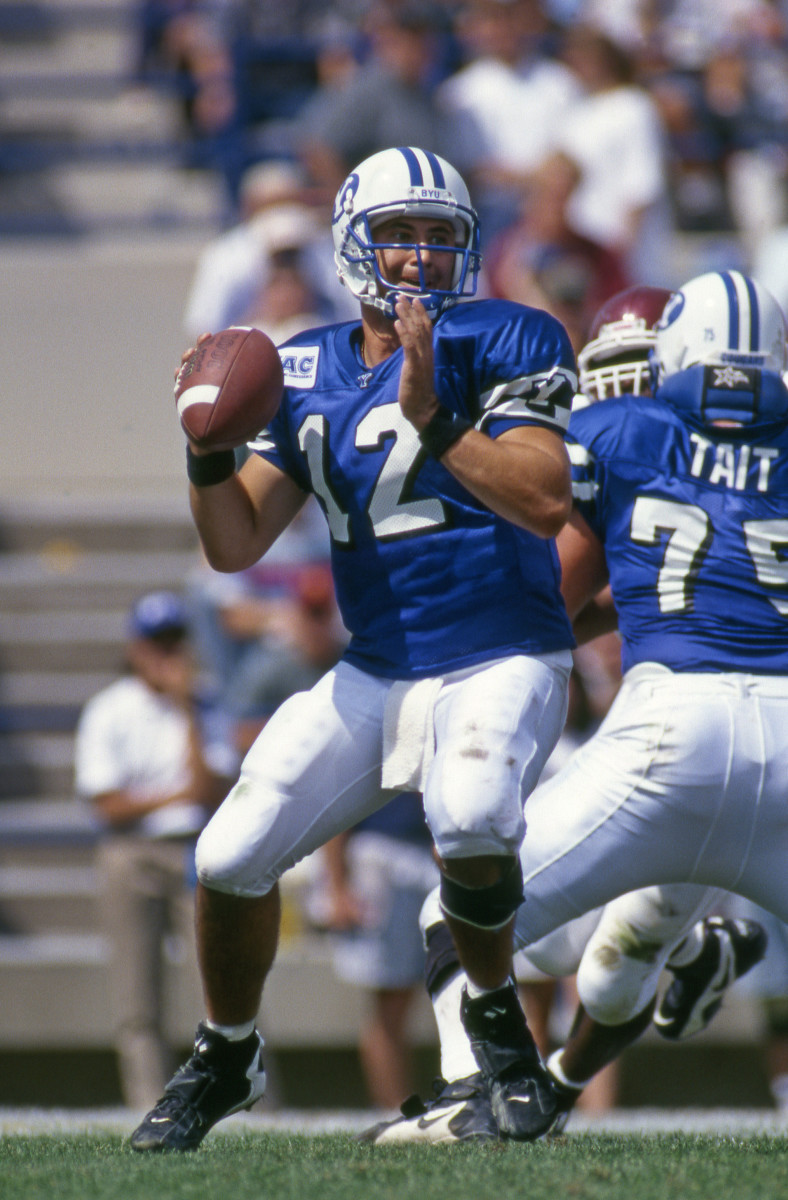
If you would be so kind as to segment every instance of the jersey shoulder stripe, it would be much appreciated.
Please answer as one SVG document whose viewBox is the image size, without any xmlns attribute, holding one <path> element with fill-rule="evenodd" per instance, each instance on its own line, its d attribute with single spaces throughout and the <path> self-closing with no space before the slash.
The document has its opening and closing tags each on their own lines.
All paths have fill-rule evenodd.
<svg viewBox="0 0 788 1200">
<path fill-rule="evenodd" d="M 474 382 L 477 394 L 478 412 L 468 414 L 489 431 L 493 422 L 507 422 L 506 427 L 523 422 L 543 424 L 565 434 L 577 385 L 577 368 L 568 335 L 562 325 L 547 312 L 502 300 L 482 300 L 459 305 L 445 313 L 436 326 L 436 364 L 439 370 L 444 361 L 461 359 L 468 363 L 469 382 Z"/>
</svg>

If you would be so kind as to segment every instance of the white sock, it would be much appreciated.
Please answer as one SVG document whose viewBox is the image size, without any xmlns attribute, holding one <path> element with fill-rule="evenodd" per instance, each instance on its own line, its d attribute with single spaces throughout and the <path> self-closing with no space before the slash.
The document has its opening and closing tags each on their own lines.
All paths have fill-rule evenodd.
<svg viewBox="0 0 788 1200">
<path fill-rule="evenodd" d="M 203 1022 L 210 1030 L 217 1033 L 232 1043 L 244 1040 L 252 1034 L 255 1028 L 255 1020 L 239 1025 L 222 1025 L 207 1019 Z"/>
<path fill-rule="evenodd" d="M 558 1049 L 551 1054 L 546 1065 L 551 1074 L 563 1085 L 568 1088 L 578 1091 L 582 1091 L 590 1081 L 578 1082 L 570 1079 L 565 1075 L 560 1063 L 562 1050 Z"/>
<path fill-rule="evenodd" d="M 473 982 L 470 978 L 466 978 L 465 984 L 469 998 L 474 999 L 499 991 L 512 981 L 509 978 L 492 988 L 483 987 Z"/>
<path fill-rule="evenodd" d="M 463 988 L 470 982 L 461 970 L 431 999 L 438 1029 L 441 1052 L 441 1074 L 449 1083 L 476 1073 L 479 1069 L 460 1016 L 460 1000 Z"/>
</svg>

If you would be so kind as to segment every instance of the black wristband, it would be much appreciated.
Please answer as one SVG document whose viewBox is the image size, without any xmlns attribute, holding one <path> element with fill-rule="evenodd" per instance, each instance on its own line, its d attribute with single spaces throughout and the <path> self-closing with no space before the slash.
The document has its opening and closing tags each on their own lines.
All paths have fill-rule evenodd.
<svg viewBox="0 0 788 1200">
<path fill-rule="evenodd" d="M 235 453 L 231 450 L 227 450 L 212 452 L 206 455 L 195 455 L 187 442 L 186 451 L 187 475 L 190 482 L 196 487 L 207 487 L 223 482 L 231 477 L 235 472 Z"/>
<path fill-rule="evenodd" d="M 421 443 L 433 458 L 438 459 L 469 429 L 473 427 L 473 423 L 459 414 L 451 412 L 443 407 L 439 406 L 438 410 L 423 429 L 418 434 Z"/>
</svg>

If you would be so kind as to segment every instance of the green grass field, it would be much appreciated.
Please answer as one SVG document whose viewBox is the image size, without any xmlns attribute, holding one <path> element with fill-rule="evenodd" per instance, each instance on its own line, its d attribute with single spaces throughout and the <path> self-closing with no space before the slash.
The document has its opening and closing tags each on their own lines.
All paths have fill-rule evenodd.
<svg viewBox="0 0 788 1200">
<path fill-rule="evenodd" d="M 531 1200 L 780 1200 L 788 1195 L 788 1138 L 762 1136 L 578 1134 L 535 1145 L 377 1147 L 361 1146 L 348 1134 L 309 1136 L 275 1133 L 213 1134 L 198 1152 L 187 1155 L 141 1155 L 130 1151 L 120 1133 L 0 1136 L 0 1196 L 5 1200 L 279 1200 L 507 1200 L 521 1196 Z"/>
</svg>

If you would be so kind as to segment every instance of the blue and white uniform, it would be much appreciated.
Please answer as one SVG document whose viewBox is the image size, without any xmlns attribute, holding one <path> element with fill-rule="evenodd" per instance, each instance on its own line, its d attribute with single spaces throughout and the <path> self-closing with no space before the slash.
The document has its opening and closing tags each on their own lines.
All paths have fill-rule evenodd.
<svg viewBox="0 0 788 1200">
<path fill-rule="evenodd" d="M 622 667 L 625 672 L 640 662 L 658 662 L 676 672 L 734 671 L 788 675 L 788 427 L 783 423 L 716 429 L 686 420 L 660 397 L 622 397 L 574 414 L 569 432 L 576 506 L 605 546 L 622 639 Z"/>
<path fill-rule="evenodd" d="M 360 356 L 359 324 L 349 323 L 299 335 L 281 348 L 287 391 L 280 413 L 254 449 L 294 478 L 304 491 L 313 491 L 325 511 L 331 532 L 332 562 L 340 610 L 352 638 L 344 659 L 365 671 L 391 678 L 416 678 L 514 653 L 542 653 L 572 646 L 572 636 L 558 593 L 560 575 L 554 543 L 535 536 L 499 517 L 469 493 L 442 464 L 426 456 L 413 426 L 402 416 L 397 397 L 403 355 L 401 349 L 370 371 Z M 435 379 L 441 403 L 494 437 L 519 423 L 540 424 L 563 432 L 568 422 L 573 367 L 563 328 L 545 314 L 503 301 L 480 301 L 451 308 L 435 326 Z"/>
<path fill-rule="evenodd" d="M 621 690 L 597 734 L 577 752 L 567 766 L 534 794 L 528 808 L 528 833 L 522 852 L 527 902 L 518 913 L 516 939 L 525 946 L 565 922 L 627 892 L 656 883 L 695 883 L 739 892 L 788 920 L 788 811 L 785 804 L 788 743 L 788 420 L 772 420 L 735 428 L 714 427 L 674 408 L 661 389 L 654 398 L 610 400 L 573 415 L 569 430 L 576 502 L 606 549 L 620 625 L 625 673 Z"/>
<path fill-rule="evenodd" d="M 317 497 L 328 521 L 338 602 L 351 638 L 342 662 L 313 689 L 286 702 L 273 717 L 245 760 L 239 783 L 210 824 L 197 852 L 200 875 L 212 888 L 242 895 L 264 894 L 287 867 L 372 811 L 398 790 L 423 791 L 426 817 L 439 852 L 445 857 L 516 853 L 524 832 L 522 807 L 563 727 L 573 637 L 559 592 L 560 572 L 554 544 L 513 526 L 473 497 L 440 462 L 428 457 L 397 402 L 402 350 L 370 370 L 360 357 L 360 324 L 349 323 L 300 334 L 280 348 L 287 386 L 278 416 L 251 447 Z M 536 424 L 564 432 L 577 382 L 573 355 L 563 326 L 543 312 L 502 301 L 476 301 L 450 308 L 434 323 L 435 378 L 438 401 L 492 438 L 517 425 Z"/>
</svg>

